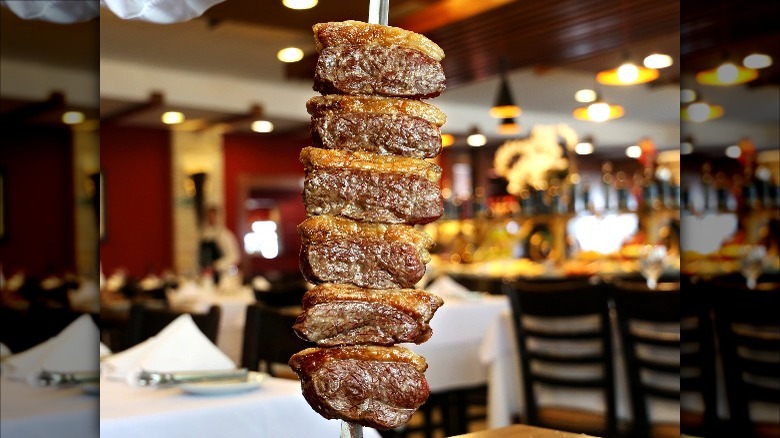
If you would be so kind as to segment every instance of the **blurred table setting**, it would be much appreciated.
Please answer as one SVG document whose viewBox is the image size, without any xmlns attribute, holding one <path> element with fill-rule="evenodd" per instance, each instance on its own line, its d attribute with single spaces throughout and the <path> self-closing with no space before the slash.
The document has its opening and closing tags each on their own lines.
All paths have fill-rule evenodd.
<svg viewBox="0 0 780 438">
<path fill-rule="evenodd" d="M 98 437 L 98 400 L 94 395 L 98 377 L 98 348 L 99 330 L 90 316 L 86 314 L 79 317 L 55 336 L 27 350 L 10 355 L 3 351 L 2 370 L 2 384 L 0 388 L 0 434 L 4 437 L 37 437 L 50 436 L 55 429 L 58 437 Z"/>
</svg>

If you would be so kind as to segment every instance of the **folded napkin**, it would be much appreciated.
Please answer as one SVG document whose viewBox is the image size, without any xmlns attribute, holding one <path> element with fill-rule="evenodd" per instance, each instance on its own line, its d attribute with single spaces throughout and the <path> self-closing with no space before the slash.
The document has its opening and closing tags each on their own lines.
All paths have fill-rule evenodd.
<svg viewBox="0 0 780 438">
<path fill-rule="evenodd" d="M 212 370 L 228 370 L 237 368 L 235 363 L 214 345 L 200 330 L 194 322 L 189 314 L 184 314 L 173 321 L 155 336 L 137 345 L 110 357 L 103 362 L 103 370 L 106 377 L 111 379 L 124 380 L 131 384 L 135 384 L 137 377 L 141 370 L 157 372 L 199 371 Z"/>
<path fill-rule="evenodd" d="M 446 275 L 441 275 L 424 289 L 425 290 L 446 299 L 447 298 L 456 298 L 461 299 L 472 298 L 475 296 L 480 296 L 479 292 L 474 292 L 470 291 L 465 287 L 448 276 Z"/>
<path fill-rule="evenodd" d="M 54 337 L 38 345 L 18 354 L 9 357 L 4 363 L 9 372 L 9 379 L 26 380 L 32 384 L 36 383 L 38 374 L 43 370 L 58 372 L 98 372 L 98 353 L 94 347 L 99 337 L 99 330 L 90 316 L 85 314 L 78 318 Z"/>
<path fill-rule="evenodd" d="M 0 358 L 4 358 L 11 355 L 11 351 L 10 350 L 5 344 L 1 343 L 0 344 Z"/>
<path fill-rule="evenodd" d="M 102 358 L 111 355 L 112 352 L 111 352 L 110 348 L 101 342 L 99 344 L 99 354 L 100 358 Z"/>
</svg>

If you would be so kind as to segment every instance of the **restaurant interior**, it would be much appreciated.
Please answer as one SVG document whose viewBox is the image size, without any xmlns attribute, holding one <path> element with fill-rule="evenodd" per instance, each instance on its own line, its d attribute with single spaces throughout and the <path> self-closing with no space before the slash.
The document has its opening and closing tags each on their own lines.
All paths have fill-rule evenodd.
<svg viewBox="0 0 780 438">
<path fill-rule="evenodd" d="M 70 430 L 60 436 L 166 436 L 287 437 L 314 436 L 526 438 L 556 431 L 604 437 L 780 437 L 780 93 L 780 2 L 575 0 L 525 2 L 513 0 L 391 0 L 388 24 L 425 35 L 442 48 L 447 90 L 429 102 L 446 114 L 440 155 L 428 160 L 441 168 L 442 216 L 431 223 L 414 225 L 434 240 L 424 275 L 415 287 L 440 296 L 444 303 L 429 322 L 434 334 L 426 343 L 402 345 L 426 359 L 429 397 L 406 425 L 346 435 L 338 420 L 323 420 L 305 401 L 289 357 L 313 345 L 292 331 L 311 286 L 301 273 L 301 225 L 308 215 L 301 196 L 307 174 L 299 156 L 313 142 L 308 108 L 318 55 L 311 28 L 315 23 L 366 19 L 370 2 L 315 1 L 310 9 L 294 9 L 279 0 L 223 0 L 187 16 L 125 16 L 104 4 L 96 17 L 66 24 L 21 14 L 5 3 L 0 8 L 0 317 L 2 349 L 2 437 L 30 436 L 63 420 Z M 153 381 L 166 373 L 243 373 L 234 386 Z M 83 370 L 96 378 L 41 384 L 48 369 L 77 380 Z"/>
</svg>

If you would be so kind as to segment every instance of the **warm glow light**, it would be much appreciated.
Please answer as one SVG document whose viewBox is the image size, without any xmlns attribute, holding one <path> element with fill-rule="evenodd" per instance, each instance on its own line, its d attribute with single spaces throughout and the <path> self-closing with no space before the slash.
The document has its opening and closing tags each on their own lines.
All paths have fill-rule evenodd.
<svg viewBox="0 0 780 438">
<path fill-rule="evenodd" d="M 310 9 L 318 4 L 318 0 L 282 0 L 283 5 L 291 9 L 301 10 L 306 9 Z"/>
<path fill-rule="evenodd" d="M 726 148 L 725 153 L 729 158 L 738 159 L 742 155 L 742 151 L 740 147 L 737 145 L 731 145 Z"/>
<path fill-rule="evenodd" d="M 286 63 L 290 63 L 300 61 L 303 57 L 303 52 L 301 49 L 294 47 L 289 47 L 281 50 L 277 53 L 277 58 L 281 61 Z"/>
<path fill-rule="evenodd" d="M 758 77 L 758 71 L 754 69 L 737 66 L 730 62 L 726 62 L 718 67 L 702 71 L 696 74 L 696 81 L 705 85 L 712 85 L 725 86 L 745 83 L 753 80 Z"/>
<path fill-rule="evenodd" d="M 520 125 L 512 118 L 504 118 L 498 126 L 498 132 L 503 135 L 509 135 L 516 134 L 520 132 Z"/>
<path fill-rule="evenodd" d="M 673 63 L 672 57 L 668 55 L 664 54 L 652 54 L 644 58 L 643 65 L 648 68 L 655 69 L 665 68 L 671 66 Z"/>
<path fill-rule="evenodd" d="M 441 135 L 442 143 L 442 147 L 446 147 L 450 146 L 454 143 L 455 139 L 453 135 L 451 134 L 443 134 Z"/>
<path fill-rule="evenodd" d="M 624 110 L 622 106 L 616 105 L 612 105 L 602 102 L 596 102 L 596 103 L 586 106 L 576 108 L 573 112 L 573 116 L 577 119 L 586 121 L 601 122 L 622 117 L 624 114 Z M 602 119 L 605 113 L 607 115 L 606 119 Z M 608 112 L 604 110 L 608 108 Z M 595 106 L 593 110 L 590 109 Z M 594 114 L 596 118 L 593 117 Z"/>
<path fill-rule="evenodd" d="M 587 112 L 588 116 L 592 121 L 599 122 L 603 122 L 609 119 L 610 112 L 610 108 L 609 104 L 602 102 L 597 102 L 599 103 L 594 103 L 588 106 Z"/>
<path fill-rule="evenodd" d="M 63 123 L 71 125 L 76 124 L 82 123 L 85 119 L 84 113 L 77 111 L 68 111 L 63 114 L 61 119 Z"/>
<path fill-rule="evenodd" d="M 272 132 L 273 128 L 273 124 L 269 121 L 263 120 L 256 120 L 251 125 L 251 130 L 255 132 L 262 133 L 267 133 Z"/>
<path fill-rule="evenodd" d="M 513 118 L 518 116 L 521 114 L 521 110 L 518 106 L 514 105 L 506 105 L 502 106 L 496 106 L 492 107 L 489 111 L 490 115 L 495 118 Z"/>
<path fill-rule="evenodd" d="M 185 118 L 183 113 L 175 111 L 170 111 L 162 114 L 161 119 L 163 123 L 171 125 L 174 124 L 178 124 L 184 121 Z"/>
<path fill-rule="evenodd" d="M 631 145 L 633 146 L 629 146 L 626 150 L 626 155 L 631 158 L 637 158 L 641 157 L 642 153 L 642 152 L 641 148 L 637 145 Z"/>
<path fill-rule="evenodd" d="M 594 149 L 593 144 L 589 142 L 580 142 L 575 145 L 575 152 L 580 155 L 588 155 L 592 153 L 593 153 Z"/>
<path fill-rule="evenodd" d="M 637 66 L 631 63 L 625 63 L 617 68 L 599 72 L 595 79 L 600 83 L 608 85 L 631 85 L 649 82 L 658 78 L 659 74 L 656 69 L 647 68 L 643 66 Z"/>
<path fill-rule="evenodd" d="M 772 65 L 772 60 L 771 56 L 764 54 L 758 53 L 754 53 L 747 56 L 743 59 L 743 65 L 748 68 L 753 69 L 757 69 L 764 68 L 768 67 Z"/>
<path fill-rule="evenodd" d="M 690 89 L 681 89 L 680 92 L 680 101 L 683 103 L 689 103 L 695 101 L 697 97 L 697 95 L 695 91 Z"/>
<path fill-rule="evenodd" d="M 618 68 L 617 73 L 618 78 L 621 82 L 626 83 L 634 83 L 639 76 L 639 71 L 636 65 L 629 63 L 625 63 Z"/>
<path fill-rule="evenodd" d="M 595 101 L 597 98 L 597 94 L 594 90 L 590 89 L 581 89 L 575 93 L 575 101 L 583 103 L 589 103 Z"/>
<path fill-rule="evenodd" d="M 487 143 L 487 139 L 483 134 L 479 133 L 475 133 L 470 135 L 467 137 L 467 144 L 473 147 L 479 147 L 483 146 Z"/>
<path fill-rule="evenodd" d="M 703 122 L 721 117 L 724 113 L 723 107 L 719 105 L 710 105 L 705 102 L 695 102 L 685 107 L 681 107 L 681 119 L 683 120 L 695 122 Z"/>
<path fill-rule="evenodd" d="M 694 147 L 693 149 L 693 145 L 691 142 L 685 141 L 687 142 L 682 142 L 680 145 L 680 154 L 683 155 L 687 155 L 693 153 Z"/>
</svg>

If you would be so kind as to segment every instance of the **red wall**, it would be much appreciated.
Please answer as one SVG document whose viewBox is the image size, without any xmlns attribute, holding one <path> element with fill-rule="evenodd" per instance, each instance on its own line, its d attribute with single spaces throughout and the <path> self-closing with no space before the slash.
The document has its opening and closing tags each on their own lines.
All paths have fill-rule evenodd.
<svg viewBox="0 0 780 438">
<path fill-rule="evenodd" d="M 225 201 L 226 225 L 235 233 L 238 229 L 238 210 L 241 197 L 238 182 L 240 175 L 276 176 L 302 178 L 304 174 L 303 167 L 299 160 L 299 155 L 302 148 L 310 144 L 309 138 L 291 138 L 269 137 L 260 135 L 232 134 L 224 136 L 225 187 Z M 256 258 L 250 259 L 250 271 L 244 275 L 274 271 L 293 274 L 299 272 L 298 256 L 300 241 L 296 230 L 297 224 L 305 220 L 305 212 L 300 194 L 277 199 L 283 218 L 281 236 L 284 246 L 284 253 L 274 260 L 267 260 Z M 236 233 L 240 244 L 244 238 Z"/>
<path fill-rule="evenodd" d="M 0 147 L 0 169 L 4 177 L 5 238 L 0 239 L 0 261 L 5 276 L 21 270 L 30 275 L 40 277 L 49 274 L 61 274 L 67 271 L 75 272 L 72 150 L 70 130 L 38 129 L 32 128 L 19 131 L 4 129 Z"/>
<path fill-rule="evenodd" d="M 126 269 L 129 275 L 139 277 L 150 271 L 159 274 L 162 270 L 172 268 L 173 258 L 171 171 L 171 156 L 169 131 L 157 129 L 108 126 L 101 128 L 101 169 L 104 175 L 106 211 L 106 238 L 100 245 L 100 255 L 103 272 L 108 276 L 117 269 Z"/>
</svg>

